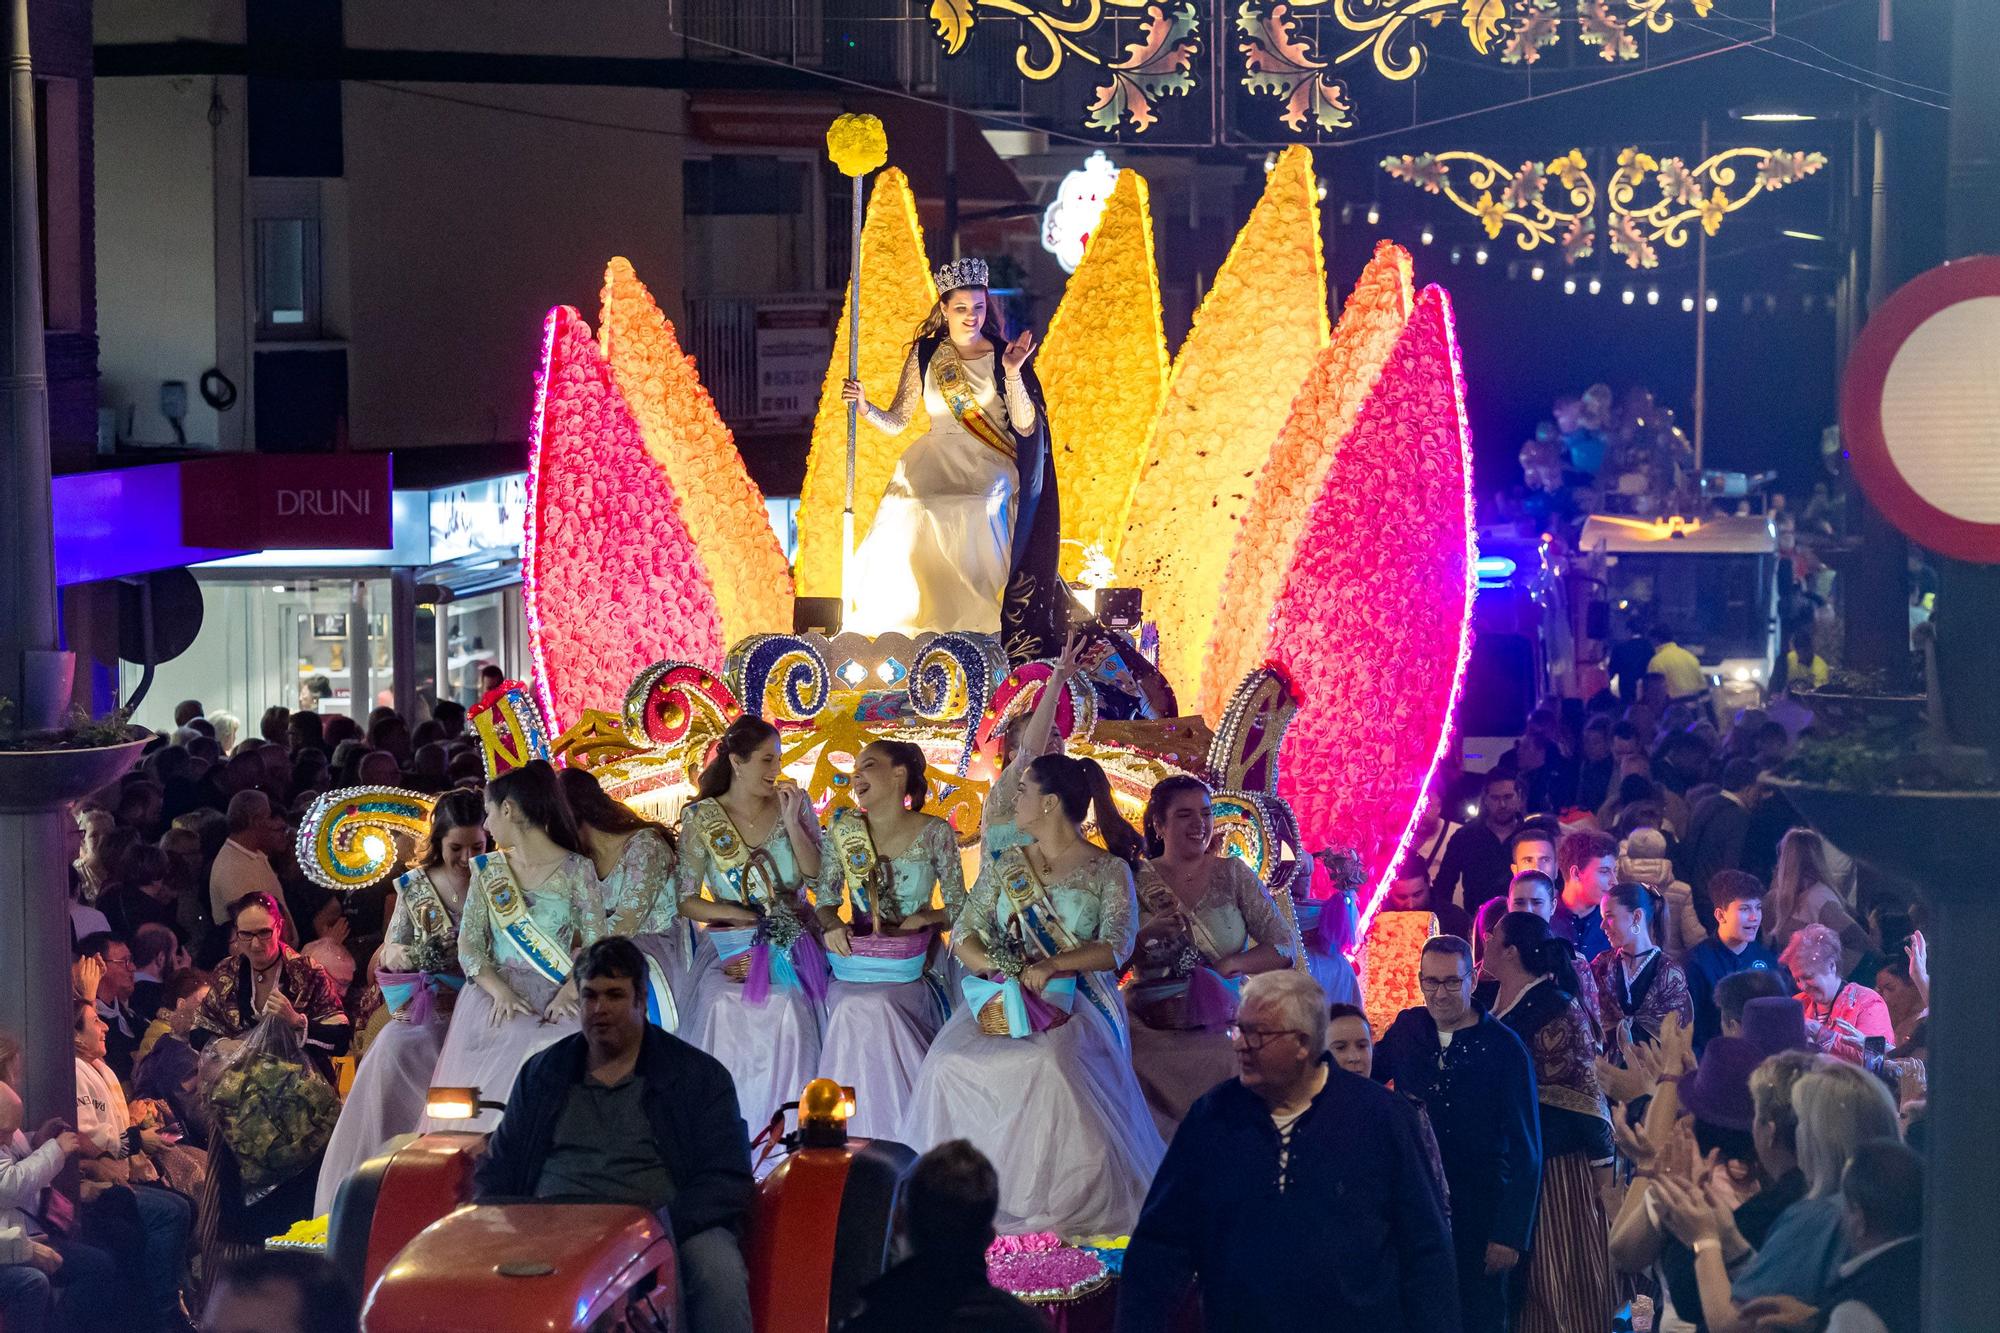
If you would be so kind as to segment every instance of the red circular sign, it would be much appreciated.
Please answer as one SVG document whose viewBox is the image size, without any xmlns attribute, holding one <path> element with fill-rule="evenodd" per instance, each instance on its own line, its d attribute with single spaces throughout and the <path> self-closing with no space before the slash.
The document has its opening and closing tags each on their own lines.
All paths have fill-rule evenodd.
<svg viewBox="0 0 2000 1333">
<path fill-rule="evenodd" d="M 1857 479 L 1868 497 L 1896 527 L 1924 547 L 1945 556 L 1976 563 L 2000 563 L 2000 257 L 1984 256 L 1956 261 L 1927 272 L 1896 291 L 1866 323 L 1849 358 L 1842 385 L 1840 430 Z"/>
</svg>

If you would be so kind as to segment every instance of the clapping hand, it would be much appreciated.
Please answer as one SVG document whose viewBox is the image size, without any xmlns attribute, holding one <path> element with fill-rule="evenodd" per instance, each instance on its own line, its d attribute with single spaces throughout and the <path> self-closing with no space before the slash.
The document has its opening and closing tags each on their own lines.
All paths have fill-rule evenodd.
<svg viewBox="0 0 2000 1333">
<path fill-rule="evenodd" d="M 1917 989 L 1925 1007 L 1928 1008 L 1930 1001 L 1930 976 L 1928 968 L 1928 957 L 1927 942 L 1922 931 L 1915 931 L 1905 945 L 1912 985 Z"/>
<path fill-rule="evenodd" d="M 73 983 L 76 993 L 81 999 L 94 1003 L 104 972 L 104 962 L 92 953 L 76 960 L 72 968 Z"/>
<path fill-rule="evenodd" d="M 1002 362 L 1007 374 L 1016 376 L 1035 349 L 1035 341 L 1032 330 L 1024 330 L 1007 344 L 1002 355 Z"/>
</svg>

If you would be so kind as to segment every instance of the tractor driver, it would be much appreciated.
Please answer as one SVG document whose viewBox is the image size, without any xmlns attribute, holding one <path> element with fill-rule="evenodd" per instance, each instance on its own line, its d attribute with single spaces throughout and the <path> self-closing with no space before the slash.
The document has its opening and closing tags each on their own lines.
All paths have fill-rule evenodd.
<svg viewBox="0 0 2000 1333">
<path fill-rule="evenodd" d="M 747 1134 L 732 1079 L 718 1060 L 646 1021 L 645 958 L 629 939 L 609 936 L 590 946 L 576 963 L 583 1030 L 555 1044 L 525 1064 L 475 1174 L 478 1202 L 521 1200 L 634 1204 L 661 1212 L 673 1232 L 688 1326 L 709 1333 L 752 1333 L 748 1278 L 739 1242 L 752 1206 L 754 1189 Z"/>
</svg>

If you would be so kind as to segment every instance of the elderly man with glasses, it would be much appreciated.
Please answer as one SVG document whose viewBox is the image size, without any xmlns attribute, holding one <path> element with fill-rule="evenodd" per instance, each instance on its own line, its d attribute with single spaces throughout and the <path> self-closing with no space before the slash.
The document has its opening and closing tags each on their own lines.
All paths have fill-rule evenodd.
<svg viewBox="0 0 2000 1333">
<path fill-rule="evenodd" d="M 1414 1111 L 1404 1100 L 1329 1062 L 1325 997 L 1308 974 L 1290 970 L 1253 976 L 1246 984 L 1232 1038 L 1240 1073 L 1199 1099 L 1179 1127 L 1151 1187 L 1127 1251 L 1116 1325 L 1120 1333 L 1148 1333 L 1173 1326 L 1191 1282 L 1199 1285 L 1208 1330 L 1366 1329 L 1370 1333 L 1448 1333 L 1459 1328 L 1449 1231 Z"/>
<path fill-rule="evenodd" d="M 1542 1152 L 1532 1059 L 1517 1036 L 1472 1003 L 1472 965 L 1470 944 L 1451 935 L 1427 939 L 1420 956 L 1419 979 L 1424 1005 L 1402 1011 L 1376 1045 L 1373 1075 L 1423 1104 L 1436 1135 L 1447 1183 L 1463 1333 L 1506 1333 L 1514 1304 L 1512 1285 L 1531 1241 L 1538 1204 Z"/>
</svg>

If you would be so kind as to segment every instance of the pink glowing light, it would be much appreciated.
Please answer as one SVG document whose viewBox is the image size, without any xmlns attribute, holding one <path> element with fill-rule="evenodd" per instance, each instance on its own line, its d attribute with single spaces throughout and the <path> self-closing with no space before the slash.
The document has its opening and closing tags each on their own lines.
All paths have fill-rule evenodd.
<svg viewBox="0 0 2000 1333">
<path fill-rule="evenodd" d="M 573 308 L 557 307 L 547 318 L 531 436 L 527 524 L 523 550 L 524 596 L 538 700 L 552 731 L 574 723 L 588 707 L 617 711 L 632 680 L 648 665 L 665 659 L 685 659 L 719 671 L 725 650 L 713 589 L 665 473 L 646 451 L 640 431 L 588 327 Z"/>
<path fill-rule="evenodd" d="M 1270 659 L 1292 679 L 1301 702 L 1281 747 L 1279 792 L 1293 805 L 1307 847 L 1348 846 L 1359 851 L 1371 882 L 1356 934 L 1357 949 L 1415 832 L 1423 793 L 1445 755 L 1469 655 L 1475 576 L 1469 452 L 1462 379 L 1448 296 L 1435 286 L 1424 290 L 1375 387 L 1333 458 L 1272 613 Z"/>
</svg>

